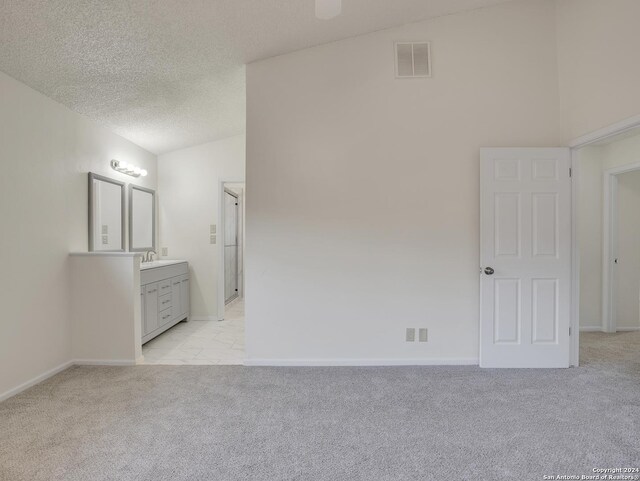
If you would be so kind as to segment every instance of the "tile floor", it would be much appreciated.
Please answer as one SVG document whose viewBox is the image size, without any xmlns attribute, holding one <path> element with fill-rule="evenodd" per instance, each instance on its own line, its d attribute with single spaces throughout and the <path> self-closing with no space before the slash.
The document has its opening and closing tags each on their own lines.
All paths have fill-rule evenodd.
<svg viewBox="0 0 640 481">
<path fill-rule="evenodd" d="M 243 364 L 244 354 L 244 302 L 241 298 L 226 306 L 225 321 L 199 321 L 181 322 L 143 346 L 144 364 L 189 365 L 228 365 Z"/>
</svg>

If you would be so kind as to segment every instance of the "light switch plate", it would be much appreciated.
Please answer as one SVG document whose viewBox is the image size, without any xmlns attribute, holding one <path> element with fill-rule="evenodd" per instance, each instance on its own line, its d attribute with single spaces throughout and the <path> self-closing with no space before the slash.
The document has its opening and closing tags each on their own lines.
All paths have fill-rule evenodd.
<svg viewBox="0 0 640 481">
<path fill-rule="evenodd" d="M 216 244 L 216 235 L 210 235 L 210 244 Z"/>
<path fill-rule="evenodd" d="M 102 235 L 107 235 L 109 233 L 108 230 L 108 225 L 102 225 Z"/>
<path fill-rule="evenodd" d="M 166 247 L 162 247 L 161 251 L 161 255 L 165 257 L 168 256 L 168 248 Z"/>
<path fill-rule="evenodd" d="M 210 234 L 216 234 L 216 230 L 217 228 L 215 224 L 211 224 L 213 225 L 210 225 Z"/>
<path fill-rule="evenodd" d="M 407 328 L 406 331 L 406 341 L 409 342 L 414 342 L 415 340 L 415 328 Z"/>
</svg>

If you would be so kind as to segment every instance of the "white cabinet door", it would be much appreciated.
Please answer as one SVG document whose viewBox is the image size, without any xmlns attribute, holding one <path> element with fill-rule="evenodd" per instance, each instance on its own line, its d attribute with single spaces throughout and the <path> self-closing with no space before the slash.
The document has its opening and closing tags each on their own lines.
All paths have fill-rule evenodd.
<svg viewBox="0 0 640 481">
<path fill-rule="evenodd" d="M 145 285 L 145 331 L 147 334 L 152 332 L 159 327 L 158 318 L 158 283 Z"/>
<path fill-rule="evenodd" d="M 569 148 L 492 148 L 481 150 L 481 259 L 480 366 L 485 367 L 569 367 L 570 359 L 569 329 L 570 325 L 571 249 L 571 189 Z"/>
</svg>

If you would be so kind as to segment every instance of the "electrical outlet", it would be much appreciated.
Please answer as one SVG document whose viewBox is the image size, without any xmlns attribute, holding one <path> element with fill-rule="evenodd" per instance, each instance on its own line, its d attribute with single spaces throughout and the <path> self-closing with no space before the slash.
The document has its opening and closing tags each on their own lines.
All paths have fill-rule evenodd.
<svg viewBox="0 0 640 481">
<path fill-rule="evenodd" d="M 210 234 L 216 234 L 216 229 L 217 229 L 215 224 L 211 224 L 213 225 L 210 225 Z"/>
<path fill-rule="evenodd" d="M 210 235 L 210 244 L 216 244 L 216 235 Z"/>
<path fill-rule="evenodd" d="M 420 328 L 419 331 L 419 342 L 427 342 L 428 340 L 428 329 L 426 328 Z"/>
<path fill-rule="evenodd" d="M 415 328 L 407 328 L 406 331 L 406 342 L 414 342 L 415 340 Z"/>
<path fill-rule="evenodd" d="M 161 251 L 161 255 L 164 257 L 168 256 L 168 248 L 166 247 L 162 247 Z"/>
<path fill-rule="evenodd" d="M 104 245 L 108 245 L 109 243 L 108 239 L 108 235 L 102 235 L 102 244 Z"/>
</svg>

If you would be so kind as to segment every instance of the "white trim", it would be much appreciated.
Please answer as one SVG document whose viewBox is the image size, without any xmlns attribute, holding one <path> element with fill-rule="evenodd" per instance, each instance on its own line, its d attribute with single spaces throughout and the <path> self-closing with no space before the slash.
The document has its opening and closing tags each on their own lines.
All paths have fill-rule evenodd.
<svg viewBox="0 0 640 481">
<path fill-rule="evenodd" d="M 28 381 L 21 384 L 16 387 L 9 390 L 4 393 L 0 394 L 0 402 L 5 400 L 18 394 L 24 391 L 69 368 L 74 365 L 74 361 L 68 361 L 64 363 L 35 377 Z"/>
<path fill-rule="evenodd" d="M 602 315 L 604 332 L 616 332 L 616 304 L 613 300 L 617 289 L 614 260 L 618 257 L 617 250 L 617 234 L 618 230 L 617 221 L 618 205 L 617 201 L 618 183 L 618 175 L 640 170 L 640 161 L 604 170 L 603 175 L 603 234 L 602 271 L 603 275 L 602 282 Z"/>
<path fill-rule="evenodd" d="M 602 326 L 580 326 L 580 332 L 600 332 L 607 333 Z M 640 331 L 640 326 L 636 327 L 618 327 L 615 332 L 631 332 Z"/>
<path fill-rule="evenodd" d="M 74 365 L 83 366 L 135 366 L 137 361 L 135 360 L 113 360 L 91 359 L 75 359 L 73 362 Z"/>
<path fill-rule="evenodd" d="M 611 301 L 614 297 L 614 285 L 615 277 L 613 272 L 612 259 L 613 252 L 616 241 L 614 237 L 616 230 L 612 223 L 615 216 L 611 214 L 617 210 L 617 179 L 615 175 L 610 175 L 606 170 L 603 174 L 603 235 L 602 268 L 602 328 L 603 332 L 615 332 L 615 327 L 614 323 L 615 317 L 615 303 Z"/>
<path fill-rule="evenodd" d="M 218 255 L 217 270 L 217 320 L 224 320 L 225 309 L 224 288 L 224 268 L 225 264 L 224 243 L 224 192 L 225 184 L 232 183 L 245 184 L 245 179 L 221 179 L 218 184 L 218 219 L 217 223 L 218 227 L 216 232 L 217 240 L 217 251 Z"/>
<path fill-rule="evenodd" d="M 572 240 L 571 271 L 571 310 L 570 327 L 571 331 L 570 344 L 570 366 L 579 366 L 579 343 L 580 321 L 580 270 L 581 272 L 578 227 L 577 223 L 579 204 L 579 184 L 580 164 L 577 149 L 571 149 L 571 200 L 572 204 L 571 209 L 571 236 Z"/>
<path fill-rule="evenodd" d="M 640 127 L 640 114 L 623 120 L 603 128 L 589 133 L 575 139 L 569 143 L 569 148 L 580 148 L 620 134 L 633 129 Z"/>
<path fill-rule="evenodd" d="M 602 326 L 583 326 L 581 327 L 580 328 L 580 332 L 604 332 Z"/>
<path fill-rule="evenodd" d="M 287 366 L 296 367 L 309 367 L 316 366 L 320 367 L 324 366 L 328 367 L 335 366 L 437 366 L 470 365 L 479 365 L 479 358 L 442 358 L 420 359 L 358 359 L 329 358 L 325 359 L 245 359 L 244 366 L 264 366 L 283 367 Z"/>
</svg>

